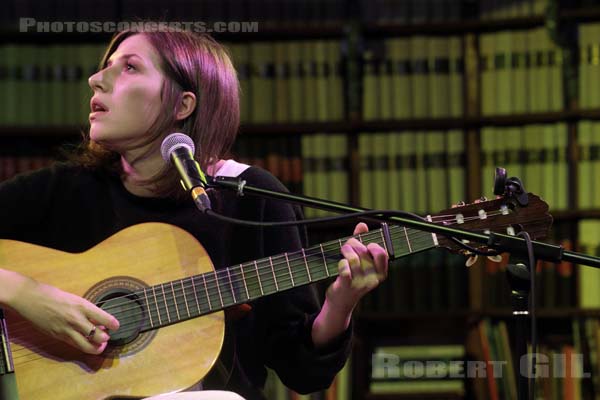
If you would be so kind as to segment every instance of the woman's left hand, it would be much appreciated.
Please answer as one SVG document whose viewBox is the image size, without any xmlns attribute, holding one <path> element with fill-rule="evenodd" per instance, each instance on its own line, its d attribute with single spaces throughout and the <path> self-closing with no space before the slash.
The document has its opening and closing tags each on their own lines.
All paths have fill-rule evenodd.
<svg viewBox="0 0 600 400">
<path fill-rule="evenodd" d="M 335 308 L 344 312 L 351 312 L 358 302 L 364 295 L 378 286 L 387 277 L 389 257 L 387 251 L 378 244 L 372 243 L 365 245 L 355 238 L 351 238 L 342 246 L 341 251 L 344 258 L 339 261 L 338 266 L 339 274 L 335 281 L 329 287 L 326 294 L 327 301 Z M 369 232 L 366 224 L 361 222 L 355 227 L 353 235 Z"/>
</svg>

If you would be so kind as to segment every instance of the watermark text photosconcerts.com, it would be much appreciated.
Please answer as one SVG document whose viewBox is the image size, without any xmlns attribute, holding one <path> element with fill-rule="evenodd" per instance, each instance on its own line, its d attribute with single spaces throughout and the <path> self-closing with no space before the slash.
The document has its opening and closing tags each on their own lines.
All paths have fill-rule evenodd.
<svg viewBox="0 0 600 400">
<path fill-rule="evenodd" d="M 24 33 L 32 32 L 39 33 L 113 33 L 125 30 L 140 32 L 181 31 L 190 31 L 198 33 L 253 33 L 258 32 L 258 21 L 240 21 L 218 22 L 190 21 L 79 21 L 38 21 L 34 18 L 19 18 L 19 32 Z"/>
<path fill-rule="evenodd" d="M 372 379 L 419 379 L 428 378 L 432 379 L 453 378 L 484 378 L 490 374 L 495 378 L 501 378 L 510 370 L 507 361 L 487 361 L 447 360 L 404 360 L 394 354 L 376 353 L 372 355 Z M 563 378 L 569 376 L 579 378 L 591 377 L 591 373 L 583 370 L 584 354 L 573 354 L 568 361 L 566 354 L 554 354 L 550 356 L 541 353 L 535 354 L 536 366 L 535 372 L 531 372 L 529 364 L 534 354 L 526 354 L 521 357 L 514 373 L 526 377 L 545 378 L 550 377 Z"/>
</svg>

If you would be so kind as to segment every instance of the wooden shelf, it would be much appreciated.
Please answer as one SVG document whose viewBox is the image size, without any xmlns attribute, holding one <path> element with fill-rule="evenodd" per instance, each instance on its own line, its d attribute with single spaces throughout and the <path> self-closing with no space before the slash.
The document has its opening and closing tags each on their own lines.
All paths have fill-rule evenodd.
<svg viewBox="0 0 600 400">
<path fill-rule="evenodd" d="M 519 126 L 531 124 L 538 124 L 564 122 L 573 122 L 583 119 L 600 120 L 600 109 L 565 111 L 477 117 L 442 118 L 397 119 L 365 121 L 359 120 L 326 121 L 320 122 L 306 122 L 242 124 L 240 128 L 240 135 L 246 135 L 271 136 L 297 134 L 309 134 L 325 132 L 330 133 L 345 133 L 349 134 L 417 130 L 475 129 L 487 126 Z M 0 136 L 69 136 L 78 135 L 84 127 L 71 125 L 53 126 L 42 125 L 38 126 L 24 125 L 16 126 L 0 126 Z"/>
</svg>

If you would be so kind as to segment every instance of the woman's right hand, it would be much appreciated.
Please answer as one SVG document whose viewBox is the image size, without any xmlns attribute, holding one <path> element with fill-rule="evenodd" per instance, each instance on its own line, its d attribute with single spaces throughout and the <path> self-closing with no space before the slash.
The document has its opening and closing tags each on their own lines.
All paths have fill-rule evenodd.
<svg viewBox="0 0 600 400">
<path fill-rule="evenodd" d="M 65 342 L 86 353 L 93 354 L 100 354 L 105 348 L 110 338 L 106 330 L 118 330 L 119 324 L 117 319 L 88 301 L 78 296 L 61 290 L 55 287 L 41 283 L 26 277 L 21 276 L 16 280 L 20 283 L 15 287 L 14 294 L 6 305 L 34 324 L 40 331 L 50 336 Z"/>
</svg>

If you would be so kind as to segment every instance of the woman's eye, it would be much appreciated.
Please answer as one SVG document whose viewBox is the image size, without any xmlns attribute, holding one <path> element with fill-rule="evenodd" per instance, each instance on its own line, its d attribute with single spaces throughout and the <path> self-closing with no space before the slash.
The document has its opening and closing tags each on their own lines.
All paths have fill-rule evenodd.
<svg viewBox="0 0 600 400">
<path fill-rule="evenodd" d="M 130 63 L 127 63 L 126 65 L 126 69 L 129 70 L 134 70 L 136 69 L 135 66 Z"/>
</svg>

